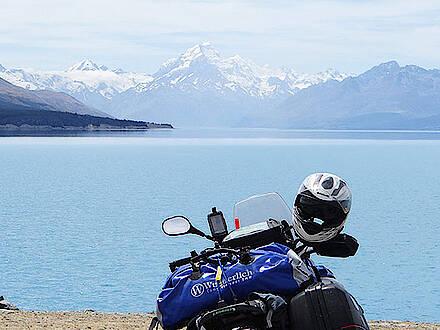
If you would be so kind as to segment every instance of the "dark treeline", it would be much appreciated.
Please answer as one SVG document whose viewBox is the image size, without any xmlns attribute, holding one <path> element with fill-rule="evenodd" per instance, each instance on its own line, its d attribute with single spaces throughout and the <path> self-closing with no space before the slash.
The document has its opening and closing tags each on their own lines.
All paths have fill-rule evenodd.
<svg viewBox="0 0 440 330">
<path fill-rule="evenodd" d="M 102 124 L 106 124 L 111 126 L 123 128 L 126 127 L 145 127 L 149 126 L 149 123 L 140 121 L 122 120 L 110 118 L 98 117 L 87 115 L 80 115 L 71 113 L 63 112 L 39 110 L 7 109 L 0 109 L 0 125 L 10 124 L 18 126 L 25 125 L 37 126 L 68 127 L 68 126 L 85 128 L 90 125 L 99 126 Z"/>
</svg>

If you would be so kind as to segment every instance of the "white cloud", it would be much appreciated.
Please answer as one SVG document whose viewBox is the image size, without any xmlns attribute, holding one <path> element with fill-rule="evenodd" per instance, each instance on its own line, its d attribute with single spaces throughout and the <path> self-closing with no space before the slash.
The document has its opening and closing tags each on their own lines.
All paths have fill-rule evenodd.
<svg viewBox="0 0 440 330">
<path fill-rule="evenodd" d="M 404 62 L 409 60 L 425 66 L 436 66 L 440 59 L 434 50 L 439 45 L 440 3 L 436 0 L 402 1 L 236 1 L 160 1 L 126 0 L 122 1 L 84 0 L 71 1 L 61 0 L 3 0 L 0 15 L 0 57 L 0 63 L 14 65 L 27 65 L 50 69 L 69 66 L 72 60 L 85 56 L 106 60 L 108 65 L 128 65 L 127 69 L 153 71 L 167 58 L 202 40 L 210 40 L 225 54 L 240 53 L 260 63 L 268 63 L 274 66 L 289 65 L 303 71 L 317 71 L 333 65 L 344 71 L 361 71 L 381 60 L 396 59 Z M 46 58 L 39 58 L 46 53 Z"/>
</svg>

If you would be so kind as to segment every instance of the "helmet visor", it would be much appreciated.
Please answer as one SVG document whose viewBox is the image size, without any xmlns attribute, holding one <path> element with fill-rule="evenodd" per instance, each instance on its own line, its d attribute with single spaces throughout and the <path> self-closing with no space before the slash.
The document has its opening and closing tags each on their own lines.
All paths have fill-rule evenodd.
<svg viewBox="0 0 440 330">
<path fill-rule="evenodd" d="M 323 201 L 303 194 L 299 194 L 295 200 L 295 204 L 300 210 L 304 218 L 315 218 L 319 219 L 323 221 L 323 227 L 334 227 L 339 225 L 343 223 L 348 213 L 350 207 L 347 202 L 345 208 L 339 201 Z M 348 211 L 345 212 L 346 208 Z"/>
</svg>

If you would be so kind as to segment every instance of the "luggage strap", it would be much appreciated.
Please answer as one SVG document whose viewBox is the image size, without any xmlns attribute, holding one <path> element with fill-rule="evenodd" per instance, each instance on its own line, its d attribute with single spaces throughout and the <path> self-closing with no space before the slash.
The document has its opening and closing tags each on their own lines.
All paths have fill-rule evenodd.
<svg viewBox="0 0 440 330">
<path fill-rule="evenodd" d="M 281 311 L 285 310 L 287 305 L 284 299 L 276 295 L 259 293 L 254 292 L 249 295 L 249 300 L 244 303 L 230 305 L 213 310 L 193 319 L 188 325 L 188 329 L 201 329 L 205 330 L 220 329 L 232 329 L 241 326 L 251 326 L 260 329 L 269 329 L 280 328 L 276 325 L 280 320 L 274 315 L 278 315 Z"/>
<path fill-rule="evenodd" d="M 154 316 L 152 320 L 150 325 L 149 330 L 157 330 L 159 327 L 159 320 L 157 316 Z"/>
</svg>

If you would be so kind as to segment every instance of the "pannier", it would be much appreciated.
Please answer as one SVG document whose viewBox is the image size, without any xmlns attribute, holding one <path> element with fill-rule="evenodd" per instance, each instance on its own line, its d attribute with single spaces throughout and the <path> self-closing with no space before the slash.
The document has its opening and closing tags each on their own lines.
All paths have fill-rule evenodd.
<svg viewBox="0 0 440 330">
<path fill-rule="evenodd" d="M 354 330 L 369 329 L 362 307 L 358 304 L 354 297 L 348 293 L 340 283 L 333 279 L 326 278 L 319 282 L 313 284 L 292 298 L 289 305 L 289 316 L 292 330 L 306 329 L 311 330 L 324 330 L 343 329 Z"/>
</svg>

